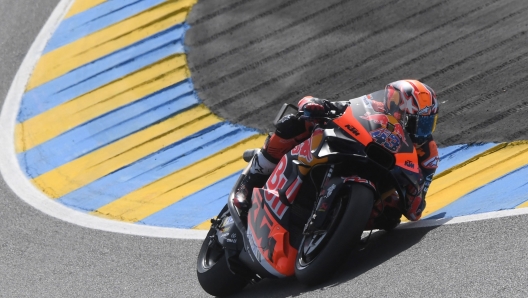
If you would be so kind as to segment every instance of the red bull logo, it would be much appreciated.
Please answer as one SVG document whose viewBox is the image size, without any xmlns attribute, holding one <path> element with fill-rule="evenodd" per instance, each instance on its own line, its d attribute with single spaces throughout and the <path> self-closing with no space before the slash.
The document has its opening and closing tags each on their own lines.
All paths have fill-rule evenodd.
<svg viewBox="0 0 528 298">
<path fill-rule="evenodd" d="M 361 118 L 381 125 L 381 126 L 386 127 L 389 122 L 389 120 L 388 115 L 379 113 L 380 114 L 372 114 L 368 112 L 363 116 L 361 116 Z"/>
</svg>

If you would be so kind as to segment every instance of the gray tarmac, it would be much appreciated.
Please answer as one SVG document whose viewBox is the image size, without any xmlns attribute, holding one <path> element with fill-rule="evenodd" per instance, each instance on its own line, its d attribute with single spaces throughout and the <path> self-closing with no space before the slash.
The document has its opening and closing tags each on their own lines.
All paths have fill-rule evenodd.
<svg viewBox="0 0 528 298">
<path fill-rule="evenodd" d="M 440 113 L 435 138 L 440 146 L 484 142 L 498 142 L 528 139 L 528 133 L 524 121 L 528 104 L 524 95 L 528 88 L 526 39 L 528 3 L 522 0 L 497 0 L 475 1 L 436 0 L 432 1 L 402 0 L 348 1 L 344 0 L 312 1 L 308 0 L 268 1 L 249 0 L 240 1 L 200 1 L 192 11 L 189 20 L 191 27 L 186 38 L 193 81 L 200 97 L 214 112 L 229 120 L 259 129 L 264 132 L 273 130 L 271 123 L 279 108 L 284 102 L 296 104 L 299 99 L 307 95 L 334 100 L 345 100 L 384 88 L 386 83 L 405 78 L 419 79 L 436 90 L 440 104 Z"/>
<path fill-rule="evenodd" d="M 203 101 L 224 118 L 264 130 L 273 129 L 269 124 L 281 102 L 294 103 L 305 94 L 341 100 L 382 88 L 384 83 L 404 77 L 420 78 L 437 90 L 442 103 L 437 138 L 441 145 L 461 143 L 528 139 L 524 122 L 527 83 L 526 70 L 526 37 L 528 1 L 416 1 L 310 1 L 248 0 L 244 1 L 200 0 L 190 15 L 191 28 L 186 43 L 191 51 L 189 57 L 193 79 Z M 79 227 L 45 215 L 16 197 L 4 182 L 0 179 L 0 297 L 207 297 L 195 278 L 195 261 L 201 241 L 150 238 L 117 234 Z M 352 256 L 328 283 L 312 288 L 305 287 L 293 279 L 269 280 L 247 288 L 235 297 L 528 297 L 528 231 L 528 215 L 468 223 L 375 234 L 366 250 Z M 24 56 L 58 0 L 0 0 L 0 99 L 4 99 Z"/>
</svg>

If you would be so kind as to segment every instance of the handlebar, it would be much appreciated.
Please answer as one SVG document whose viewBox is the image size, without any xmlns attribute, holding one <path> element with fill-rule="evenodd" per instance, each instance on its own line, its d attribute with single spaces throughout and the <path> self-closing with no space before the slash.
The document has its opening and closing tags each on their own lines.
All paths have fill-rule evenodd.
<svg viewBox="0 0 528 298">
<path fill-rule="evenodd" d="M 330 111 L 325 114 L 326 115 L 318 116 L 305 116 L 302 111 L 300 112 L 298 112 L 299 118 L 307 121 L 320 120 L 324 120 L 325 122 L 330 121 L 340 116 L 340 115 L 337 114 L 335 110 L 330 110 Z"/>
</svg>

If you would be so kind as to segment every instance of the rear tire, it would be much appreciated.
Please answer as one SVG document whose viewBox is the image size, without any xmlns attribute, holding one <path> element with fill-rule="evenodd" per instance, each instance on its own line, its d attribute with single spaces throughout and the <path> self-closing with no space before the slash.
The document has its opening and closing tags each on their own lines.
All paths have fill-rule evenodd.
<svg viewBox="0 0 528 298">
<path fill-rule="evenodd" d="M 229 269 L 224 249 L 217 244 L 214 240 L 210 240 L 210 236 L 217 232 L 212 228 L 203 243 L 200 250 L 197 261 L 197 276 L 200 284 L 205 291 L 211 295 L 216 296 L 224 296 L 236 293 L 242 289 L 247 285 L 247 281 L 238 276 L 234 275 Z"/>
<path fill-rule="evenodd" d="M 348 193 L 341 195 L 335 203 L 333 208 L 330 212 L 334 211 L 334 219 L 328 228 L 326 234 L 316 235 L 304 235 L 299 249 L 295 266 L 295 273 L 298 280 L 302 283 L 309 285 L 314 285 L 322 282 L 331 277 L 337 268 L 344 263 L 352 250 L 358 242 L 370 216 L 374 200 L 374 194 L 372 189 L 361 184 L 352 184 L 351 189 Z"/>
</svg>

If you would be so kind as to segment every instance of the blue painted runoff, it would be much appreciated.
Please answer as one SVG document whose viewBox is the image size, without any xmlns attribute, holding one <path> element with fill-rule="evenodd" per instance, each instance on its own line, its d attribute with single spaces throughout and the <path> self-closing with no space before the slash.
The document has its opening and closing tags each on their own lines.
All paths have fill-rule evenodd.
<svg viewBox="0 0 528 298">
<path fill-rule="evenodd" d="M 240 171 L 218 182 L 213 184 L 194 194 L 185 198 L 178 202 L 138 222 L 138 224 L 157 226 L 183 228 L 193 228 L 208 219 L 216 216 L 226 203 L 229 193 L 242 171 Z"/>
<path fill-rule="evenodd" d="M 166 0 L 109 0 L 90 9 L 63 20 L 44 49 L 44 53 L 47 53 L 107 27 L 120 22 L 159 4 Z"/>
<path fill-rule="evenodd" d="M 209 218 L 216 216 L 219 211 L 225 204 L 230 190 L 238 178 L 239 172 L 237 174 L 227 178 L 201 191 L 187 197 L 144 219 L 137 223 L 141 224 L 167 227 L 186 228 L 192 228 L 200 224 Z M 457 164 L 465 161 L 497 145 L 493 143 L 485 144 L 457 145 L 442 148 L 438 148 L 441 161 L 437 173 L 449 168 Z"/>
<path fill-rule="evenodd" d="M 528 180 L 525 178 L 528 177 L 528 166 L 524 166 L 485 185 L 465 195 L 461 198 L 447 206 L 429 215 L 425 219 L 451 218 L 459 216 L 489 212 L 502 210 L 513 209 L 524 202 L 528 201 Z"/>
<path fill-rule="evenodd" d="M 197 105 L 199 101 L 194 93 L 194 89 L 190 80 L 188 79 L 110 112 L 72 129 L 56 137 L 27 151 L 18 154 L 18 159 L 21 167 L 30 178 L 34 178 L 84 155 L 103 147 L 184 111 Z M 57 148 L 61 148 L 61 154 L 57 154 Z"/>
<path fill-rule="evenodd" d="M 484 143 L 480 144 L 460 145 L 451 146 L 443 148 L 439 148 L 439 152 L 440 160 L 436 173 L 440 173 L 450 168 L 468 160 L 473 157 L 484 152 L 489 149 L 496 146 L 496 143 Z"/>
<path fill-rule="evenodd" d="M 227 148 L 257 133 L 256 131 L 225 122 L 206 129 L 131 164 L 99 179 L 62 197 L 58 201 L 73 208 L 84 211 L 93 211 L 113 201 L 181 169 Z M 174 181 L 174 187 L 180 186 L 182 182 Z"/>
<path fill-rule="evenodd" d="M 22 122 L 43 112 L 119 79 L 172 55 L 184 52 L 182 38 L 187 26 L 182 24 L 141 41 L 127 48 L 115 52 L 79 68 L 63 76 L 27 92 L 23 96 L 17 121 Z"/>
</svg>

